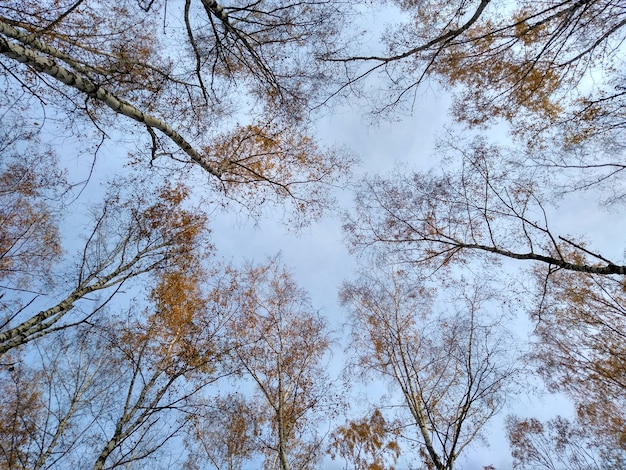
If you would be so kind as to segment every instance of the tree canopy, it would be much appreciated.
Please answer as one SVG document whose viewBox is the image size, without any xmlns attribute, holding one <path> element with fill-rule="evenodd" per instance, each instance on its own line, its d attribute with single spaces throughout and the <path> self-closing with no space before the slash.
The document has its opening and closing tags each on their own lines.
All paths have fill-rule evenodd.
<svg viewBox="0 0 626 470">
<path fill-rule="evenodd" d="M 614 248 L 586 236 L 590 221 L 579 218 L 565 231 L 559 223 L 559 206 L 577 201 L 621 215 L 626 201 L 624 118 L 626 7 L 618 0 L 438 0 L 367 2 L 249 0 L 11 0 L 0 5 L 0 402 L 0 468 L 241 468 L 249 464 L 282 470 L 316 468 L 339 457 L 347 468 L 376 469 L 409 466 L 452 470 L 487 432 L 487 423 L 536 377 L 573 403 L 573 416 L 546 418 L 510 414 L 505 423 L 515 467 L 620 468 L 626 459 L 626 323 L 626 264 Z M 336 216 L 336 190 L 350 191 L 355 201 L 343 211 L 344 234 L 359 269 L 338 289 L 340 300 L 331 312 L 319 310 L 279 255 L 258 252 L 245 261 L 214 246 L 212 231 L 227 231 L 215 221 L 225 208 L 258 221 L 279 219 L 288 231 Z M 431 86 L 452 97 L 449 124 L 435 151 L 436 162 L 427 170 L 400 163 L 395 172 L 351 178 L 358 163 L 350 151 L 318 135 L 320 119 L 345 105 L 380 122 L 418 111 L 416 97 Z M 508 322 L 530 324 L 529 338 L 513 335 Z M 368 385 L 389 387 L 386 394 L 369 393 Z M 337 294 L 324 291 L 324 303 Z"/>
</svg>

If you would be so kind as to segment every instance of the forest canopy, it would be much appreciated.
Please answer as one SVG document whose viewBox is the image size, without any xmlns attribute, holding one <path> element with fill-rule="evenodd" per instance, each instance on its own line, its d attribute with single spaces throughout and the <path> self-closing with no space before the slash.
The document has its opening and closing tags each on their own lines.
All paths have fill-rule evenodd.
<svg viewBox="0 0 626 470">
<path fill-rule="evenodd" d="M 626 264 L 617 247 L 588 237 L 593 222 L 582 217 L 564 231 L 558 209 L 582 201 L 596 212 L 611 211 L 602 220 L 610 234 L 624 210 L 624 78 L 626 7 L 618 0 L 505 1 L 488 0 L 356 2 L 271 0 L 219 2 L 215 0 L 11 0 L 0 5 L 0 408 L 0 469 L 53 468 L 328 468 L 458 468 L 489 434 L 494 418 L 502 415 L 514 468 L 622 468 L 626 463 Z M 340 298 L 331 311 L 322 310 L 281 254 L 259 252 L 239 263 L 239 252 L 222 252 L 212 238 L 229 230 L 216 222 L 224 212 L 261 225 L 265 221 L 291 231 L 342 224 L 350 260 L 321 254 L 331 271 L 341 264 L 356 264 L 352 276 L 322 298 Z M 367 173 L 372 155 L 358 155 L 341 143 L 341 126 L 329 138 L 318 131 L 325 118 L 350 110 L 376 124 L 401 121 L 405 113 L 421 113 L 418 96 L 434 88 L 452 104 L 428 170 L 410 152 L 375 157 L 408 161 L 389 173 Z M 521 416 L 512 399 L 540 386 L 572 402 L 569 416 Z M 494 469 L 495 455 L 480 455 L 480 466 Z M 530 325 L 528 337 L 513 330 Z M 250 240 L 269 235 L 250 231 Z"/>
</svg>

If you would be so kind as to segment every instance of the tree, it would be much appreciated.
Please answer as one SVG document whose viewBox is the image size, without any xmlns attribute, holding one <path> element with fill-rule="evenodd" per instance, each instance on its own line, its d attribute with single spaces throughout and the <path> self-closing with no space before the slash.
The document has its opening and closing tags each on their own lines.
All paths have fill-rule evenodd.
<svg viewBox="0 0 626 470">
<path fill-rule="evenodd" d="M 531 318 L 536 322 L 534 348 L 530 357 L 551 389 L 570 395 L 576 407 L 577 416 L 589 435 L 593 435 L 608 448 L 626 450 L 626 415 L 624 411 L 626 404 L 626 350 L 624 346 L 624 338 L 626 334 L 626 303 L 624 297 L 624 283 L 622 278 L 580 273 L 567 276 L 560 271 L 546 277 L 545 272 L 537 271 L 538 283 L 545 283 L 544 291 Z"/>
<path fill-rule="evenodd" d="M 244 463 L 252 459 L 256 451 L 256 440 L 262 421 L 251 405 L 242 394 L 229 394 L 224 397 L 218 397 L 207 404 L 205 414 L 196 413 L 193 418 L 193 430 L 192 437 L 187 441 L 191 452 L 186 467 L 193 469 L 203 468 L 200 463 L 206 461 L 214 468 L 220 470 L 230 470 L 241 469 Z"/>
<path fill-rule="evenodd" d="M 536 2 L 522 0 L 506 5 L 486 0 L 430 1 L 424 2 L 400 1 L 393 2 L 404 14 L 386 31 L 382 40 L 386 47 L 383 52 L 371 53 L 359 51 L 332 56 L 327 59 L 345 65 L 348 73 L 344 87 L 354 87 L 367 76 L 378 71 L 387 86 L 379 96 L 379 110 L 388 111 L 409 101 L 417 88 L 432 77 L 458 94 L 452 109 L 457 118 L 471 124 L 480 124 L 495 118 L 503 118 L 513 123 L 513 133 L 534 135 L 547 126 L 557 124 L 566 130 L 567 140 L 576 141 L 595 133 L 623 127 L 623 80 L 616 65 L 623 59 L 623 41 L 626 22 L 621 3 L 610 0 L 575 0 Z M 593 86 L 588 86 L 585 80 L 592 77 L 596 80 Z"/>
<path fill-rule="evenodd" d="M 51 295 L 47 307 L 40 310 L 36 308 L 39 304 L 33 302 L 5 313 L 0 333 L 0 354 L 48 334 L 85 321 L 102 307 L 127 282 L 141 275 L 173 265 L 190 256 L 189 252 L 199 245 L 206 229 L 206 220 L 203 215 L 184 209 L 184 203 L 188 194 L 185 187 L 158 187 L 156 197 L 133 195 L 130 200 L 123 200 L 119 188 L 113 188 L 102 206 L 94 211 L 91 232 L 87 236 L 72 269 L 61 261 L 58 265 L 62 272 L 55 274 L 64 280 L 63 291 L 59 298 Z M 107 294 L 109 298 L 103 302 L 97 302 L 83 313 L 72 318 L 67 314 L 76 312 L 75 307 L 95 293 Z M 28 238 L 44 251 L 47 240 L 46 233 Z M 16 206 L 9 207 L 8 213 L 19 213 L 19 198 Z M 121 186 L 132 185 L 132 180 L 120 180 Z M 38 230 L 49 230 L 47 226 Z"/>
<path fill-rule="evenodd" d="M 388 423 L 379 409 L 375 409 L 370 417 L 347 422 L 344 426 L 338 427 L 331 435 L 331 440 L 328 451 L 333 461 L 338 455 L 346 460 L 346 469 L 351 468 L 359 470 L 380 470 L 385 469 L 394 470 L 394 466 L 401 452 L 397 439 L 400 427 L 397 422 Z"/>
<path fill-rule="evenodd" d="M 279 263 L 278 259 L 272 259 L 267 264 L 257 267 L 249 266 L 235 278 L 235 295 L 238 300 L 237 313 L 230 324 L 234 353 L 244 375 L 250 379 L 256 389 L 255 400 L 263 404 L 258 416 L 261 426 L 258 449 L 266 456 L 266 467 L 287 470 L 291 468 L 311 468 L 321 455 L 320 443 L 316 437 L 313 416 L 328 409 L 329 381 L 325 373 L 324 360 L 329 348 L 329 335 L 324 319 L 312 309 L 304 291 L 297 287 L 290 275 Z"/>
<path fill-rule="evenodd" d="M 415 101 L 412 97 L 431 80 L 436 80 L 446 89 L 456 94 L 451 110 L 458 121 L 473 126 L 480 126 L 482 135 L 486 126 L 505 119 L 517 145 L 509 155 L 519 166 L 509 168 L 513 175 L 532 167 L 534 179 L 545 179 L 544 188 L 556 189 L 556 193 L 601 189 L 600 198 L 609 203 L 624 202 L 623 171 L 624 85 L 618 64 L 624 60 L 623 42 L 626 22 L 620 2 L 602 0 L 530 2 L 522 0 L 505 5 L 485 0 L 433 1 L 422 2 L 393 1 L 402 12 L 396 23 L 387 29 L 382 39 L 386 49 L 372 54 L 358 50 L 327 58 L 346 67 L 347 75 L 342 86 L 346 91 L 383 83 L 375 112 L 392 113 L 394 109 Z M 379 80 L 364 80 L 374 73 Z M 521 174 L 520 182 L 529 175 Z"/>
<path fill-rule="evenodd" d="M 571 236 L 554 229 L 550 220 L 551 211 L 563 195 L 578 193 L 620 207 L 624 200 L 623 168 L 624 131 L 623 78 L 615 64 L 623 62 L 624 10 L 617 1 L 516 2 L 505 8 L 492 2 L 397 2 L 412 20 L 388 34 L 387 51 L 376 55 L 356 54 L 330 59 L 355 67 L 350 84 L 375 71 L 386 71 L 393 94 L 386 93 L 381 109 L 391 111 L 431 76 L 457 94 L 452 109 L 455 118 L 467 124 L 485 126 L 500 119 L 507 121 L 516 146 L 508 149 L 477 140 L 469 144 L 452 142 L 444 152 L 454 151 L 455 158 L 444 162 L 451 168 L 413 175 L 400 174 L 385 178 L 370 178 L 360 185 L 355 214 L 345 224 L 354 247 L 375 245 L 431 272 L 488 260 L 481 268 L 493 271 L 505 258 L 532 261 L 535 303 L 530 309 L 531 318 L 537 322 L 533 359 L 551 387 L 569 394 L 575 402 L 581 425 L 621 446 L 624 359 L 621 344 L 624 335 L 622 289 L 625 264 L 584 242 L 584 234 Z"/>
<path fill-rule="evenodd" d="M 2 418 L 0 420 L 0 468 L 4 470 L 10 470 L 18 468 L 28 468 L 31 461 L 30 456 L 32 438 L 37 428 L 37 419 L 42 411 L 38 393 L 30 384 L 37 377 L 29 369 L 22 367 L 17 357 L 13 357 L 9 367 L 0 369 L 0 404 L 3 410 Z"/>
<path fill-rule="evenodd" d="M 477 139 L 467 147 L 456 147 L 448 169 L 426 173 L 396 173 L 387 178 L 373 177 L 362 181 L 356 195 L 356 207 L 353 215 L 348 215 L 344 226 L 354 248 L 377 245 L 381 250 L 398 254 L 406 261 L 435 270 L 452 263 L 465 263 L 472 257 L 482 256 L 497 260 L 502 257 L 538 262 L 547 266 L 551 272 L 559 270 L 607 275 L 626 275 L 626 266 L 586 248 L 583 242 L 553 232 L 549 222 L 548 202 L 544 199 L 545 194 L 532 175 L 515 174 L 498 147 L 490 145 L 482 139 Z"/>
<path fill-rule="evenodd" d="M 355 353 L 357 364 L 367 377 L 385 378 L 401 395 L 405 414 L 400 419 L 400 432 L 403 437 L 418 442 L 420 456 L 427 468 L 452 469 L 459 455 L 479 435 L 485 423 L 502 408 L 510 380 L 517 371 L 505 358 L 507 354 L 498 322 L 487 318 L 481 310 L 490 299 L 490 295 L 478 288 L 462 293 L 463 309 L 456 305 L 453 312 L 436 314 L 433 310 L 434 293 L 416 276 L 389 266 L 362 273 L 357 281 L 345 284 L 341 292 L 342 302 L 350 311 L 353 328 L 351 348 Z"/>
<path fill-rule="evenodd" d="M 7 301 L 10 292 L 23 292 L 34 291 L 43 285 L 49 285 L 51 281 L 50 268 L 58 260 L 61 250 L 58 229 L 58 215 L 49 200 L 57 198 L 68 188 L 63 174 L 58 168 L 55 155 L 39 146 L 36 137 L 20 120 L 8 118 L 9 125 L 0 130 L 0 213 L 0 278 L 3 300 Z"/>
<path fill-rule="evenodd" d="M 7 460 L 23 459 L 26 467 L 73 460 L 98 468 L 133 465 L 156 455 L 166 442 L 189 427 L 193 399 L 220 375 L 230 373 L 220 334 L 229 291 L 220 287 L 206 293 L 207 272 L 194 263 L 208 239 L 205 212 L 188 206 L 189 188 L 175 182 L 189 175 L 188 168 L 201 168 L 212 190 L 211 206 L 235 200 L 255 213 L 270 202 L 293 207 L 296 224 L 308 222 L 333 199 L 326 186 L 346 174 L 351 161 L 335 149 L 323 149 L 309 135 L 309 103 L 317 97 L 329 76 L 315 56 L 337 46 L 338 2 L 329 1 L 298 3 L 277 1 L 221 3 L 187 0 L 172 10 L 170 2 L 62 0 L 41 3 L 19 0 L 0 11 L 1 114 L 23 116 L 28 130 L 16 140 L 14 158 L 23 170 L 29 168 L 25 142 L 35 135 L 53 148 L 56 134 L 75 143 L 75 148 L 62 148 L 64 153 L 88 151 L 102 159 L 102 143 L 109 138 L 129 153 L 129 162 L 143 178 L 117 180 L 96 209 L 74 259 L 62 256 L 56 221 L 46 205 L 37 206 L 20 186 L 7 196 L 7 233 L 1 231 L 0 277 L 19 261 L 27 279 L 41 267 L 57 283 L 54 290 L 41 289 L 13 303 L 3 299 L 0 329 L 0 353 L 10 368 L 18 351 L 31 356 L 35 346 L 47 347 L 80 331 L 86 340 L 65 347 L 80 356 L 82 347 L 89 349 L 93 361 L 66 363 L 51 350 L 41 349 L 40 364 L 32 364 L 32 373 L 44 374 L 27 389 L 42 411 L 31 415 L 37 429 L 16 420 L 6 427 L 25 437 Z M 92 400 L 98 416 L 81 419 L 95 380 L 80 381 L 99 363 L 120 369 L 109 381 L 98 381 L 112 393 L 105 403 Z M 132 298 L 143 287 L 151 295 L 116 316 L 106 308 L 119 309 L 125 293 Z M 284 412 L 281 431 L 295 450 L 298 436 Z M 16 410 L 26 402 L 19 390 L 7 400 Z M 291 387 L 297 395 L 316 388 L 299 382 Z M 34 243 L 40 252 L 27 246 L 18 254 L 16 240 Z M 292 413 L 309 411 L 298 408 L 298 401 L 291 397 Z M 166 178 L 171 184 L 151 184 L 154 176 Z M 8 168 L 5 180 L 23 178 Z M 37 238 L 24 230 L 29 223 L 37 229 Z M 12 228 L 28 237 L 11 237 Z M 23 282 L 13 270 L 11 282 Z M 1 147 L 3 160 L 9 147 Z M 58 190 L 60 180 L 50 184 Z"/>
<path fill-rule="evenodd" d="M 0 17 L 0 54 L 5 72 L 2 77 L 5 90 L 23 89 L 19 105 L 34 113 L 33 101 L 50 114 L 68 114 L 66 133 L 79 132 L 83 140 L 89 135 L 80 128 L 86 120 L 94 125 L 94 143 L 117 134 L 134 140 L 142 149 L 133 158 L 154 162 L 162 157 L 171 157 L 171 167 L 180 171 L 180 163 L 192 163 L 211 175 L 214 189 L 253 208 L 266 199 L 292 203 L 296 213 L 325 206 L 329 194 L 316 188 L 337 179 L 349 164 L 336 152 L 318 148 L 307 135 L 305 118 L 309 100 L 316 97 L 328 75 L 314 59 L 336 44 L 339 3 L 327 0 L 295 4 L 278 0 L 219 4 L 213 0 L 186 1 L 173 11 L 166 2 L 150 1 L 95 2 L 84 0 L 40 3 L 22 0 L 5 9 Z M 2 106 L 9 109 L 18 105 L 9 92 Z M 181 57 L 172 56 L 169 46 L 175 47 Z M 250 188 L 254 188 L 255 203 L 249 200 Z M 127 126 L 126 117 L 138 124 Z M 243 119 L 243 125 L 231 125 Z"/>
<path fill-rule="evenodd" d="M 14 391 L 5 395 L 5 409 L 14 409 L 21 417 L 22 422 L 32 424 L 27 437 L 19 447 L 14 440 L 11 446 L 15 452 L 21 452 L 21 462 L 7 463 L 7 468 L 49 468 L 85 458 L 79 454 L 85 451 L 86 442 L 94 435 L 88 430 L 99 424 L 99 415 L 106 414 L 115 394 L 120 371 L 117 366 L 106 353 L 108 346 L 101 336 L 94 332 L 94 328 L 82 325 L 37 342 L 31 353 L 39 360 L 16 358 L 14 369 L 5 372 L 16 384 L 19 377 L 29 376 L 29 380 L 22 383 L 23 392 Z M 21 397 L 28 394 L 33 403 L 28 407 Z M 8 438 L 2 444 L 8 446 Z"/>
<path fill-rule="evenodd" d="M 572 423 L 562 417 L 558 416 L 544 424 L 536 419 L 521 419 L 515 416 L 508 416 L 506 425 L 508 438 L 511 444 L 515 468 L 542 469 L 552 470 L 561 469 L 571 470 L 594 469 L 617 469 L 623 467 L 624 457 L 623 451 L 615 449 L 610 446 L 604 447 L 595 442 L 595 437 L 588 433 L 585 426 L 578 423 Z"/>
<path fill-rule="evenodd" d="M 148 457 L 189 425 L 189 417 L 195 408 L 194 400 L 198 394 L 221 377 L 232 372 L 225 357 L 226 345 L 224 335 L 229 313 L 223 307 L 223 298 L 229 291 L 224 291 L 219 272 L 210 272 L 206 265 L 210 251 L 197 249 L 184 251 L 173 265 L 158 274 L 157 281 L 150 292 L 151 304 L 143 314 L 133 319 L 132 311 L 122 320 L 107 330 L 110 344 L 116 351 L 121 370 L 127 372 L 118 397 L 109 413 L 115 417 L 112 422 L 103 425 L 105 439 L 97 454 L 93 469 L 125 465 Z M 177 413 L 177 419 L 172 422 L 162 421 L 165 413 Z M 191 246 L 201 232 L 190 233 L 188 242 Z M 209 282 L 212 276 L 215 283 L 212 287 Z"/>
<path fill-rule="evenodd" d="M 524 273 L 530 273 L 532 300 L 528 305 L 528 313 L 535 324 L 532 360 L 551 388 L 567 393 L 574 401 L 581 422 L 598 436 L 611 440 L 613 448 L 624 447 L 624 351 L 622 347 L 625 329 L 624 320 L 623 279 L 626 270 L 623 264 L 608 258 L 584 242 L 584 237 L 564 236 L 553 230 L 549 221 L 551 198 L 540 186 L 542 182 L 535 174 L 515 172 L 516 166 L 501 149 L 478 139 L 468 148 L 462 145 L 452 149 L 461 155 L 461 167 L 425 174 L 397 174 L 388 179 L 374 178 L 364 181 L 358 194 L 356 214 L 347 220 L 346 227 L 355 247 L 378 246 L 381 251 L 394 254 L 414 266 L 434 273 L 441 269 L 451 273 L 458 267 L 469 266 L 494 272 L 503 258 L 529 261 L 534 264 Z"/>
<path fill-rule="evenodd" d="M 155 274 L 155 281 L 146 299 L 134 297 L 130 307 L 116 315 L 102 308 L 90 316 L 89 321 L 36 342 L 40 360 L 15 361 L 34 378 L 27 382 L 14 380 L 16 391 L 6 395 L 7 410 L 20 410 L 20 421 L 10 421 L 11 428 L 0 442 L 14 463 L 19 455 L 19 468 L 42 468 L 73 465 L 98 469 L 137 465 L 152 458 L 154 468 L 167 447 L 168 442 L 191 431 L 192 417 L 202 405 L 207 388 L 221 377 L 232 373 L 226 354 L 225 326 L 228 312 L 223 306 L 227 292 L 221 282 L 221 273 L 206 266 L 211 249 L 179 252 L 175 262 Z M 190 234 L 189 244 L 193 245 L 196 234 Z M 18 443 L 14 437 L 26 434 Z M 16 462 L 10 468 L 18 467 Z"/>
</svg>

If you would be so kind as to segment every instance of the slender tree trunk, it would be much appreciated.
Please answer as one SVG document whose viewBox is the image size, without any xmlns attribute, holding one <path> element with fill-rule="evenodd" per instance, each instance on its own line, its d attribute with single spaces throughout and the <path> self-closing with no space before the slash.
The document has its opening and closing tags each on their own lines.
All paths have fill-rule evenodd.
<svg viewBox="0 0 626 470">
<path fill-rule="evenodd" d="M 279 383 L 278 392 L 279 396 L 277 414 L 278 438 L 279 440 L 278 447 L 280 470 L 290 470 L 287 455 L 287 435 L 285 427 L 286 425 L 284 418 L 284 407 L 285 397 L 283 388 L 284 386 L 282 378 L 281 355 L 279 352 L 278 357 L 277 366 Z"/>
</svg>

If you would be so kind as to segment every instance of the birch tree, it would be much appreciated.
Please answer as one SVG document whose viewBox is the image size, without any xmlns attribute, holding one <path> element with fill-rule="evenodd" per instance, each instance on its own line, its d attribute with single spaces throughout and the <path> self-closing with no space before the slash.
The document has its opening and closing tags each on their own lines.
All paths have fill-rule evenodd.
<svg viewBox="0 0 626 470">
<path fill-rule="evenodd" d="M 0 373 L 0 404 L 2 405 L 3 413 L 0 423 L 0 467 L 4 470 L 19 468 L 28 468 L 32 461 L 32 446 L 37 428 L 37 421 L 42 412 L 38 391 L 31 385 L 36 378 L 36 374 L 28 367 L 23 367 L 18 358 L 14 356 L 12 361 L 4 363 Z"/>
<path fill-rule="evenodd" d="M 0 288 L 6 303 L 10 293 L 35 291 L 52 282 L 51 268 L 59 260 L 61 252 L 61 236 L 58 229 L 59 212 L 50 201 L 61 198 L 64 192 L 68 189 L 64 174 L 59 167 L 56 155 L 51 151 L 40 145 L 36 135 L 20 120 L 7 117 L 7 126 L 0 129 L 0 218 Z"/>
<path fill-rule="evenodd" d="M 0 438 L 10 468 L 58 468 L 70 465 L 98 469 L 150 465 L 156 469 L 170 466 L 158 460 L 169 453 L 182 462 L 184 452 L 168 446 L 173 437 L 183 438 L 191 429 L 192 417 L 202 409 L 211 385 L 233 371 L 226 357 L 225 325 L 229 314 L 223 307 L 225 293 L 217 271 L 206 268 L 207 254 L 196 250 L 179 256 L 175 265 L 159 271 L 147 298 L 136 297 L 129 308 L 118 312 L 101 309 L 86 322 L 36 343 L 39 361 L 24 359 L 10 353 L 14 366 L 2 372 L 13 379 L 15 391 L 11 390 L 4 399 L 8 410 L 13 410 L 20 419 L 7 420 L 7 430 Z M 17 380 L 28 374 L 31 381 Z"/>
<path fill-rule="evenodd" d="M 401 433 L 400 428 L 402 427 L 398 421 L 387 422 L 379 409 L 375 409 L 369 417 L 357 420 L 351 420 L 334 430 L 330 437 L 330 443 L 327 450 L 333 460 L 340 456 L 346 461 L 345 469 L 353 468 L 360 470 L 380 470 L 384 469 L 395 470 L 394 466 L 401 453 L 401 449 L 397 440 Z"/>
<path fill-rule="evenodd" d="M 5 390 L 3 408 L 19 415 L 22 423 L 29 423 L 29 432 L 23 441 L 11 439 L 5 434 L 2 439 L 6 468 L 57 468 L 72 460 L 79 462 L 81 452 L 85 452 L 85 443 L 92 435 L 88 430 L 98 424 L 98 415 L 106 413 L 116 391 L 119 370 L 106 353 L 108 345 L 92 328 L 82 325 L 37 342 L 31 353 L 37 360 L 25 358 L 15 354 L 8 355 L 13 359 L 13 367 L 3 371 L 3 381 L 14 384 L 14 390 Z M 14 427 L 10 432 L 16 436 L 20 436 L 20 427 Z M 19 462 L 10 455 L 20 455 Z M 17 389 L 19 383 L 23 387 L 21 391 Z"/>
<path fill-rule="evenodd" d="M 452 114 L 459 121 L 483 133 L 491 125 L 505 121 L 513 138 L 509 148 L 488 144 L 485 138 L 470 143 L 451 140 L 447 148 L 438 148 L 438 156 L 449 157 L 451 147 L 455 158 L 444 160 L 445 168 L 406 176 L 405 170 L 388 178 L 371 177 L 362 182 L 357 197 L 357 210 L 345 221 L 351 243 L 358 249 L 374 245 L 428 272 L 477 265 L 492 272 L 505 260 L 518 260 L 529 268 L 520 277 L 527 287 L 530 273 L 534 305 L 529 307 L 530 318 L 535 322 L 535 363 L 551 388 L 568 393 L 576 405 L 578 423 L 600 440 L 620 449 L 623 424 L 621 378 L 623 374 L 623 306 L 621 288 L 626 269 L 620 256 L 609 255 L 585 238 L 584 220 L 574 236 L 558 230 L 551 218 L 558 204 L 572 194 L 621 211 L 624 200 L 624 85 L 620 65 L 624 58 L 624 9 L 619 1 L 514 2 L 506 4 L 479 0 L 452 2 L 395 2 L 406 16 L 385 32 L 386 51 L 372 53 L 353 52 L 328 59 L 345 64 L 349 74 L 343 84 L 346 89 L 374 83 L 364 79 L 373 73 L 383 80 L 375 112 L 390 113 L 404 105 L 411 105 L 419 89 L 433 79 L 454 95 Z"/>
<path fill-rule="evenodd" d="M 532 138 L 547 127 L 556 125 L 563 129 L 567 140 L 578 141 L 598 132 L 609 132 L 616 126 L 623 129 L 623 112 L 619 110 L 623 102 L 623 80 L 616 65 L 624 58 L 624 52 L 620 45 L 624 38 L 626 22 L 621 2 L 609 0 L 576 0 L 537 2 L 521 0 L 507 4 L 485 0 L 444 1 L 433 0 L 424 2 L 398 1 L 392 3 L 402 12 L 386 31 L 381 40 L 385 47 L 380 51 L 358 50 L 333 56 L 328 59 L 347 65 L 348 76 L 342 86 L 354 88 L 368 75 L 377 74 L 383 84 L 380 89 L 370 90 L 370 95 L 376 96 L 378 112 L 391 112 L 399 107 L 410 105 L 420 86 L 433 79 L 457 94 L 452 109 L 456 118 L 472 126 L 502 118 L 512 123 L 514 133 Z M 594 85 L 589 87 L 585 81 L 594 78 Z"/>
<path fill-rule="evenodd" d="M 399 270 L 383 268 L 362 273 L 357 281 L 345 284 L 341 293 L 342 302 L 349 309 L 353 331 L 351 346 L 356 364 L 366 377 L 385 379 L 399 394 L 403 413 L 398 418 L 400 428 L 398 432 L 403 438 L 418 442 L 419 455 L 427 468 L 452 469 L 459 456 L 481 433 L 483 427 L 502 407 L 516 370 L 507 354 L 503 333 L 498 322 L 481 313 L 490 295 L 479 289 L 466 291 L 462 302 L 450 314 L 433 312 L 433 292 L 420 282 L 417 276 Z"/>
<path fill-rule="evenodd" d="M 149 457 L 170 439 L 180 434 L 189 424 L 198 395 L 221 377 L 231 373 L 226 356 L 225 327 L 230 315 L 223 307 L 223 297 L 228 294 L 221 284 L 219 272 L 208 268 L 206 264 L 211 253 L 208 249 L 185 251 L 172 266 L 159 272 L 149 296 L 150 301 L 145 311 L 136 316 L 131 312 L 109 329 L 110 346 L 116 350 L 120 368 L 125 373 L 118 398 L 109 411 L 113 419 L 103 425 L 103 440 L 95 455 L 94 470 L 131 464 L 136 461 Z M 202 233 L 190 234 L 190 244 Z M 165 421 L 168 414 L 175 414 L 175 420 Z"/>
<path fill-rule="evenodd" d="M 535 340 L 531 358 L 550 389 L 567 394 L 572 400 L 576 409 L 577 427 L 582 426 L 591 441 L 593 436 L 603 449 L 626 450 L 626 435 L 624 428 L 626 421 L 624 410 L 626 395 L 626 352 L 623 345 L 626 332 L 626 315 L 623 280 L 620 276 L 600 276 L 582 273 L 566 277 L 560 271 L 546 278 L 544 271 L 536 271 L 537 283 L 544 287 L 531 317 L 535 323 Z"/>
<path fill-rule="evenodd" d="M 374 104 L 373 113 L 394 119 L 395 111 L 415 110 L 416 97 L 426 93 L 434 81 L 445 94 L 454 96 L 450 112 L 456 120 L 485 136 L 485 128 L 509 133 L 514 146 L 508 156 L 519 166 L 508 169 L 514 174 L 531 168 L 535 182 L 541 180 L 543 189 L 551 189 L 550 202 L 566 192 L 590 192 L 586 197 L 613 204 L 624 202 L 624 81 L 619 66 L 624 60 L 625 17 L 621 2 L 609 0 L 532 2 L 523 0 L 505 3 L 483 0 L 433 1 L 422 2 L 402 1 L 392 2 L 401 12 L 381 37 L 382 48 L 361 44 L 349 51 L 331 56 L 327 59 L 346 67 L 346 75 L 341 77 L 339 87 L 347 93 L 356 90 Z M 528 175 L 519 175 L 520 182 Z"/>
<path fill-rule="evenodd" d="M 450 271 L 471 266 L 494 273 L 502 259 L 517 260 L 520 268 L 518 279 L 522 294 L 510 292 L 510 302 L 522 301 L 526 306 L 535 334 L 530 358 L 551 389 L 566 393 L 571 397 L 582 425 L 598 436 L 613 440 L 612 447 L 623 447 L 623 377 L 626 366 L 621 345 L 625 333 L 624 318 L 623 279 L 626 269 L 620 259 L 611 259 L 585 240 L 584 234 L 572 235 L 558 232 L 551 224 L 550 215 L 555 213 L 554 207 L 531 173 L 523 178 L 507 164 L 507 156 L 497 147 L 479 141 L 470 147 L 459 147 L 454 150 L 461 154 L 460 168 L 413 175 L 398 174 L 388 179 L 374 178 L 364 182 L 358 196 L 356 214 L 347 220 L 346 226 L 356 249 L 375 245 L 384 253 L 398 257 L 413 267 L 427 272 Z"/>
<path fill-rule="evenodd" d="M 191 164 L 205 171 L 214 190 L 256 208 L 263 200 L 290 204 L 297 214 L 310 207 L 318 209 L 327 203 L 327 193 L 318 186 L 334 181 L 345 169 L 347 163 L 335 151 L 318 148 L 306 133 L 307 103 L 318 95 L 327 75 L 314 57 L 335 46 L 340 5 L 329 0 L 293 4 L 279 1 L 221 3 L 190 0 L 174 5 L 158 1 L 96 2 L 85 0 L 40 3 L 22 0 L 3 9 L 0 16 L 0 54 L 5 72 L 1 78 L 6 91 L 5 108 L 20 107 L 35 113 L 38 106 L 50 113 L 67 113 L 65 134 L 79 133 L 82 141 L 90 138 L 83 125 L 91 122 L 94 146 L 103 138 L 132 138 L 139 146 L 139 151 L 129 148 L 134 158 L 180 170 L 182 164 Z M 11 98 L 11 90 L 22 89 L 19 102 Z"/>
<path fill-rule="evenodd" d="M 59 260 L 56 268 L 60 270 L 57 275 L 64 280 L 63 292 L 40 300 L 36 294 L 33 302 L 7 310 L 0 332 L 0 354 L 48 334 L 85 321 L 102 307 L 124 284 L 137 277 L 173 264 L 186 256 L 206 228 L 206 221 L 203 215 L 190 212 L 182 207 L 187 194 L 184 187 L 172 188 L 163 187 L 155 200 L 149 196 L 137 197 L 124 201 L 114 187 L 102 206 L 94 210 L 91 231 L 87 235 L 73 265 Z M 103 301 L 85 302 L 90 295 L 100 293 L 106 296 Z M 30 237 L 29 242 L 36 241 L 45 250 L 46 235 L 41 239 Z M 85 305 L 84 310 L 77 314 L 77 305 Z M 13 206 L 10 210 L 18 213 L 19 207 Z M 36 307 L 45 304 L 44 299 L 48 305 L 41 310 Z"/>
<path fill-rule="evenodd" d="M 251 380 L 256 390 L 255 399 L 264 404 L 258 414 L 263 425 L 257 449 L 266 456 L 265 467 L 283 470 L 313 468 L 321 455 L 320 444 L 315 434 L 313 417 L 328 410 L 332 398 L 328 396 L 329 380 L 325 373 L 324 360 L 329 348 L 329 334 L 324 319 L 312 309 L 304 291 L 297 286 L 287 271 L 274 259 L 265 265 L 247 268 L 237 279 L 236 295 L 239 300 L 238 312 L 231 325 L 231 335 L 235 339 L 234 352 L 243 374 Z"/>
<path fill-rule="evenodd" d="M 623 467 L 625 456 L 623 450 L 614 448 L 612 443 L 604 441 L 603 437 L 589 432 L 584 424 L 569 421 L 559 416 L 544 423 L 534 418 L 522 419 L 515 416 L 508 416 L 506 425 L 508 438 L 511 444 L 515 468 L 542 469 L 550 470 L 555 469 L 577 470 L 588 469 L 617 469 Z"/>
<path fill-rule="evenodd" d="M 373 177 L 362 180 L 356 194 L 356 207 L 353 213 L 347 215 L 344 226 L 353 247 L 357 250 L 374 245 L 382 251 L 400 256 L 405 261 L 433 270 L 445 265 L 462 264 L 474 258 L 487 258 L 497 262 L 502 257 L 542 265 L 550 272 L 559 270 L 606 275 L 626 275 L 626 266 L 616 260 L 609 259 L 584 243 L 584 235 L 574 237 L 559 233 L 552 228 L 550 218 L 551 200 L 532 174 L 516 173 L 507 162 L 507 154 L 480 138 L 466 145 L 454 146 L 449 156 L 447 168 L 426 173 L 401 171 L 386 177 Z"/>
<path fill-rule="evenodd" d="M 187 441 L 189 455 L 185 465 L 189 468 L 203 468 L 207 464 L 212 468 L 219 470 L 235 470 L 243 468 L 246 463 L 250 463 L 258 452 L 257 443 L 257 437 L 263 424 L 263 420 L 257 412 L 259 408 L 254 406 L 242 393 L 231 393 L 225 396 L 219 396 L 207 402 L 200 412 L 196 412 L 192 418 L 193 428 Z"/>
</svg>

